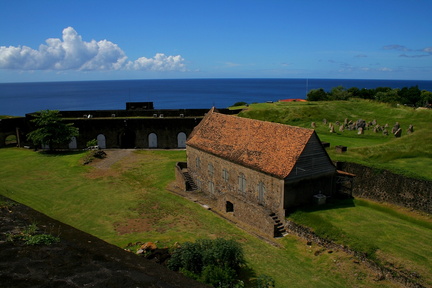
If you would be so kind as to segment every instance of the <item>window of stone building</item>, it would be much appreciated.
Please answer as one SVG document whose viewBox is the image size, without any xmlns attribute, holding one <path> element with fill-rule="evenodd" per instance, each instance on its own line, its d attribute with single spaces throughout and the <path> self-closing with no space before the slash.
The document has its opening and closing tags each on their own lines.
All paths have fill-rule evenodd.
<svg viewBox="0 0 432 288">
<path fill-rule="evenodd" d="M 212 181 L 209 181 L 208 186 L 209 186 L 208 189 L 209 187 L 209 191 L 212 195 L 213 194 L 215 193 L 215 189 L 214 184 Z"/>
<path fill-rule="evenodd" d="M 241 172 L 238 178 L 239 181 L 238 182 L 239 184 L 238 189 L 240 193 L 245 193 L 246 191 L 246 178 L 244 174 L 242 173 Z"/>
<path fill-rule="evenodd" d="M 208 166 L 208 172 L 210 177 L 213 177 L 214 173 L 214 167 L 212 163 L 209 163 Z"/>
<path fill-rule="evenodd" d="M 200 179 L 196 179 L 196 184 L 198 189 L 201 190 L 202 186 L 201 180 Z"/>
<path fill-rule="evenodd" d="M 265 186 L 263 182 L 260 182 L 258 185 L 258 198 L 259 204 L 264 204 L 264 199 L 266 191 Z"/>
<path fill-rule="evenodd" d="M 196 160 L 196 168 L 199 169 L 200 169 L 201 165 L 201 161 L 199 157 L 197 157 Z"/>
<path fill-rule="evenodd" d="M 229 178 L 229 174 L 227 169 L 224 168 L 222 171 L 222 179 L 226 182 L 228 182 Z"/>
</svg>

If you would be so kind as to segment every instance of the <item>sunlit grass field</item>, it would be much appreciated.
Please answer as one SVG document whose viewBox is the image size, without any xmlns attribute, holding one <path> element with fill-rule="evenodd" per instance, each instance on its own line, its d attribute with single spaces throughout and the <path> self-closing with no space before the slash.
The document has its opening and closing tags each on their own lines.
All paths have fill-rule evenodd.
<svg viewBox="0 0 432 288">
<path fill-rule="evenodd" d="M 151 241 L 158 241 L 158 245 L 169 247 L 177 242 L 193 241 L 200 238 L 212 238 L 221 237 L 238 241 L 244 248 L 249 268 L 257 275 L 266 274 L 274 278 L 278 287 L 399 287 L 387 281 L 375 281 L 376 275 L 364 266 L 356 264 L 353 257 L 337 251 L 330 253 L 326 251 L 315 255 L 317 251 L 322 251 L 322 247 L 306 245 L 306 241 L 293 236 L 275 240 L 280 247 L 273 246 L 255 237 L 197 204 L 172 193 L 166 189 L 174 179 L 174 162 L 186 160 L 185 151 L 136 151 L 133 155 L 133 161 L 126 159 L 113 166 L 108 173 L 101 173 L 95 168 L 80 164 L 85 153 L 73 153 L 61 155 L 50 155 L 23 149 L 6 148 L 0 150 L 0 193 L 50 216 L 120 247 L 126 247 L 128 243 Z M 117 227 L 131 225 L 128 233 L 120 233 Z"/>
<path fill-rule="evenodd" d="M 329 204 L 319 209 L 312 207 L 299 210 L 293 213 L 289 218 L 295 222 L 310 227 L 319 235 L 350 247 L 360 252 L 367 253 L 369 257 L 388 267 L 394 267 L 398 270 L 408 272 L 415 272 L 421 275 L 421 281 L 428 286 L 432 286 L 432 219 L 430 215 L 410 213 L 405 209 L 388 206 L 360 199 L 339 201 L 334 204 Z"/>
</svg>

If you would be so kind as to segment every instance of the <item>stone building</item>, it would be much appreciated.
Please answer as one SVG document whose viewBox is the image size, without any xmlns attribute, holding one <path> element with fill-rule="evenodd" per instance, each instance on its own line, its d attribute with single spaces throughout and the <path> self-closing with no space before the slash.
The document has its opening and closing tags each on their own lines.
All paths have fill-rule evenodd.
<svg viewBox="0 0 432 288">
<path fill-rule="evenodd" d="M 211 109 L 203 119 L 194 129 L 186 141 L 187 161 L 187 170 L 189 175 L 198 189 L 217 200 L 217 210 L 230 213 L 239 220 L 255 227 L 268 235 L 277 236 L 279 232 L 283 232 L 283 226 L 280 221 L 292 207 L 308 203 L 320 197 L 332 196 L 334 184 L 333 180 L 336 173 L 336 168 L 331 161 L 314 130 L 218 113 Z"/>
<path fill-rule="evenodd" d="M 72 124 L 79 129 L 79 136 L 71 138 L 71 142 L 56 148 L 67 149 L 83 149 L 87 147 L 87 142 L 96 138 L 99 147 L 103 149 L 121 148 L 166 149 L 184 149 L 187 137 L 209 109 L 154 109 L 153 102 L 126 102 L 126 110 L 92 110 L 70 111 L 59 111 L 64 122 Z M 38 112 L 28 114 L 24 117 L 19 117 L 7 119 L 0 119 L 0 148 L 13 145 L 20 147 L 34 145 L 27 140 L 26 135 L 36 128 L 32 121 Z M 233 113 L 237 112 L 227 109 L 221 109 L 221 113 Z"/>
</svg>

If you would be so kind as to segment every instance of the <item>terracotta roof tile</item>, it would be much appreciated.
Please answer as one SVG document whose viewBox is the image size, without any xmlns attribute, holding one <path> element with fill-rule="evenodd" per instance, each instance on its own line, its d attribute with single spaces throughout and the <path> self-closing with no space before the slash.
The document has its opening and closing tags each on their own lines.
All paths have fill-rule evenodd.
<svg viewBox="0 0 432 288">
<path fill-rule="evenodd" d="M 207 152 L 226 159 L 233 162 L 273 175 L 282 179 L 288 176 L 308 141 L 315 130 L 275 123 L 244 118 L 217 113 L 212 109 L 194 130 L 189 137 L 187 141 L 187 145 Z"/>
</svg>

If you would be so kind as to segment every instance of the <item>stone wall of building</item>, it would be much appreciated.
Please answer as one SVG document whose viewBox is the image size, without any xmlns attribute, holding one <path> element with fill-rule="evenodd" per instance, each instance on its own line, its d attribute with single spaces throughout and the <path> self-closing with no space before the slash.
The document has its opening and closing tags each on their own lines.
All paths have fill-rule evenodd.
<svg viewBox="0 0 432 288">
<path fill-rule="evenodd" d="M 380 202 L 385 202 L 430 213 L 432 213 L 432 181 L 415 179 L 392 173 L 390 171 L 367 167 L 359 164 L 343 162 L 337 162 L 338 169 L 351 173 L 356 175 L 352 191 L 354 197 L 356 196 L 373 200 Z"/>
<path fill-rule="evenodd" d="M 201 121 L 202 117 L 183 117 L 145 118 L 121 118 L 117 117 L 109 118 L 96 118 L 84 118 L 70 119 L 63 120 L 67 123 L 73 123 L 79 130 L 79 134 L 76 138 L 77 149 L 85 149 L 87 142 L 93 139 L 97 139 L 98 135 L 103 135 L 105 140 L 106 148 L 153 148 L 166 149 L 185 148 L 185 145 L 179 147 L 179 133 L 185 133 L 184 141 L 196 125 Z M 15 119 L 3 119 L 0 123 L 0 148 L 5 146 L 5 140 L 7 136 L 12 135 L 20 134 L 20 147 L 33 145 L 27 141 L 26 135 L 35 128 L 31 121 L 33 117 L 29 115 L 28 116 Z M 149 135 L 153 133 L 156 135 L 157 141 L 156 147 L 150 147 Z M 67 144 L 62 147 L 55 147 L 60 148 L 69 149 Z"/>
<path fill-rule="evenodd" d="M 228 161 L 188 146 L 187 149 L 187 155 L 188 169 L 189 173 L 195 181 L 199 189 L 218 200 L 218 210 L 231 213 L 240 220 L 272 235 L 274 231 L 274 223 L 269 214 L 276 213 L 279 217 L 284 216 L 283 201 L 283 191 L 284 181 L 271 176 Z M 245 179 L 243 192 L 241 188 L 241 179 Z M 260 188 L 263 193 L 260 194 Z"/>
</svg>

